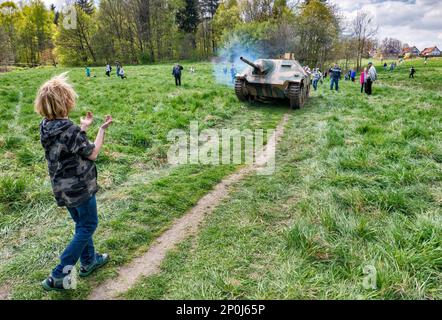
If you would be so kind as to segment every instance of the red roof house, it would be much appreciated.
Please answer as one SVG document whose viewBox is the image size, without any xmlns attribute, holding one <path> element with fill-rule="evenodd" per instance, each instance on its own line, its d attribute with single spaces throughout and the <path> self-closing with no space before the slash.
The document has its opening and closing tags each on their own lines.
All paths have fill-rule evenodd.
<svg viewBox="0 0 442 320">
<path fill-rule="evenodd" d="M 442 56 L 442 52 L 435 46 L 436 47 L 426 48 L 421 52 L 421 56 L 426 57 L 440 57 Z"/>
</svg>

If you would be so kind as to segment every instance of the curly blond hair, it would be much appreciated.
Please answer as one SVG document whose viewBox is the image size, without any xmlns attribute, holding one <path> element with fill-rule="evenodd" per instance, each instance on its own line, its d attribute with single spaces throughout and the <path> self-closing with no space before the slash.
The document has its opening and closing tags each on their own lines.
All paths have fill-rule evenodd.
<svg viewBox="0 0 442 320">
<path fill-rule="evenodd" d="M 42 85 L 38 92 L 35 102 L 35 111 L 43 117 L 49 120 L 53 120 L 68 117 L 69 113 L 75 106 L 77 95 L 72 86 L 68 81 L 67 73 L 63 73 L 63 74 L 56 76 Z"/>
</svg>

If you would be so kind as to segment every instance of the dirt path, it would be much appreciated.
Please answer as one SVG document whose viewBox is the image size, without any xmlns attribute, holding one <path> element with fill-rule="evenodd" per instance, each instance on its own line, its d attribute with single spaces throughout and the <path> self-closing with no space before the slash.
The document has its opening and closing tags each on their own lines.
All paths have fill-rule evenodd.
<svg viewBox="0 0 442 320">
<path fill-rule="evenodd" d="M 256 156 L 256 164 L 247 166 L 232 174 L 215 186 L 212 191 L 200 199 L 196 205 L 188 212 L 183 216 L 175 221 L 171 227 L 165 232 L 153 243 L 148 251 L 125 266 L 121 267 L 116 278 L 110 279 L 95 289 L 88 298 L 91 300 L 100 300 L 115 299 L 134 285 L 142 277 L 150 276 L 160 271 L 160 266 L 167 253 L 177 245 L 188 237 L 197 233 L 199 226 L 204 219 L 206 215 L 210 214 L 229 194 L 229 187 L 243 179 L 245 176 L 263 167 L 267 161 L 274 161 L 273 156 L 273 152 L 267 152 L 276 149 L 276 145 L 282 137 L 284 130 L 289 118 L 287 113 L 281 121 L 275 131 L 271 139 L 268 140 L 266 147 L 261 154 Z"/>
<path fill-rule="evenodd" d="M 9 300 L 10 296 L 10 289 L 8 285 L 4 285 L 3 287 L 0 287 L 0 301 L 3 300 Z"/>
</svg>

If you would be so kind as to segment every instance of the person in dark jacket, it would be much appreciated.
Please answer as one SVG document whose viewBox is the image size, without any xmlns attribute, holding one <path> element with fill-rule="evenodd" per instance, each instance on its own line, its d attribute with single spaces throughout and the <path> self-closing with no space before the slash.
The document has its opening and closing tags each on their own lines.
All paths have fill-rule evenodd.
<svg viewBox="0 0 442 320">
<path fill-rule="evenodd" d="M 413 65 L 410 70 L 409 78 L 414 78 L 414 76 L 416 72 L 415 68 L 414 67 Z"/>
<path fill-rule="evenodd" d="M 116 74 L 118 78 L 120 75 L 121 64 L 118 60 L 114 63 L 116 63 Z"/>
<path fill-rule="evenodd" d="M 75 224 L 75 233 L 72 240 L 60 257 L 60 262 L 52 271 L 51 275 L 41 283 L 46 291 L 60 291 L 71 289 L 70 282 L 76 263 L 80 260 L 81 264 L 79 276 L 86 277 L 109 261 L 108 254 L 99 254 L 95 252 L 93 236 L 98 224 L 97 205 L 95 196 L 98 190 L 97 177 L 97 171 L 95 163 L 104 141 L 105 130 L 112 124 L 112 116 L 106 116 L 104 124 L 99 129 L 95 143 L 91 143 L 88 139 L 86 133 L 93 121 L 93 115 L 89 111 L 86 117 L 81 119 L 81 125 L 77 126 L 68 118 L 70 111 L 74 108 L 77 95 L 65 76 L 61 75 L 53 78 L 41 87 L 35 101 L 35 111 L 43 117 L 40 127 L 40 137 L 45 153 L 54 196 L 58 206 L 67 208 Z"/>
<path fill-rule="evenodd" d="M 173 68 L 172 73 L 173 77 L 174 75 L 176 86 L 181 86 L 181 81 L 182 71 L 184 68 L 178 63 L 177 62 Z"/>
<path fill-rule="evenodd" d="M 330 90 L 333 90 L 334 87 L 336 91 L 339 91 L 339 81 L 341 78 L 341 76 L 342 72 L 340 68 L 336 63 L 333 68 L 330 69 L 330 75 L 331 81 L 330 86 Z"/>
<path fill-rule="evenodd" d="M 367 71 L 367 75 L 365 83 L 365 91 L 367 95 L 372 95 L 373 89 L 373 84 L 377 79 L 377 71 L 375 67 L 372 62 L 369 62 L 368 64 Z"/>
</svg>

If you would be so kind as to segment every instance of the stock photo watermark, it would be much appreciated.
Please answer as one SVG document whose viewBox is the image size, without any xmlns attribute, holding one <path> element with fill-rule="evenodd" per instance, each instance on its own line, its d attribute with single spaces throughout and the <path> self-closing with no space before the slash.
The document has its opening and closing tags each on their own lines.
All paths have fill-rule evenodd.
<svg viewBox="0 0 442 320">
<path fill-rule="evenodd" d="M 276 151 L 275 130 L 266 130 L 266 136 L 263 129 L 257 129 L 253 130 L 247 129 L 242 130 L 227 128 L 218 130 L 214 129 L 205 129 L 200 132 L 198 121 L 191 121 L 188 132 L 178 129 L 171 130 L 168 135 L 168 141 L 173 143 L 167 154 L 169 164 L 175 165 L 192 164 L 221 165 L 239 165 L 243 164 L 256 166 L 258 175 L 270 175 L 274 173 L 275 169 L 275 155 Z M 267 143 L 265 144 L 265 135 Z"/>
<path fill-rule="evenodd" d="M 77 274 L 75 266 L 72 266 L 68 265 L 63 268 L 63 274 L 66 274 L 63 279 L 63 288 L 67 290 L 73 290 L 77 289 Z"/>
<path fill-rule="evenodd" d="M 377 271 L 374 265 L 368 265 L 363 267 L 363 273 L 365 276 L 363 280 L 363 288 L 367 290 L 376 290 L 377 288 Z"/>
<path fill-rule="evenodd" d="M 75 5 L 66 3 L 61 5 L 60 11 L 63 17 L 62 22 L 63 28 L 67 30 L 72 30 L 77 29 L 77 11 Z"/>
</svg>

